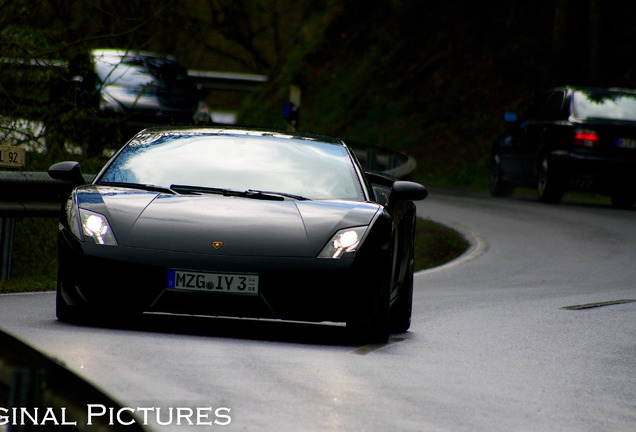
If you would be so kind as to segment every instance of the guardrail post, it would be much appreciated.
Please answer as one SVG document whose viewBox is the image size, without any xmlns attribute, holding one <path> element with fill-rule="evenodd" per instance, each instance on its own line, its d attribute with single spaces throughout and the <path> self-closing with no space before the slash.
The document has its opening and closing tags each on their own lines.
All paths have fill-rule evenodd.
<svg viewBox="0 0 636 432">
<path fill-rule="evenodd" d="M 0 218 L 0 281 L 7 281 L 10 276 L 10 272 L 12 253 L 13 238 L 15 223 L 15 218 Z"/>
<path fill-rule="evenodd" d="M 37 369 L 19 368 L 14 368 L 11 374 L 11 378 L 8 408 L 26 408 L 28 412 L 33 413 L 35 408 L 40 408 L 42 396 L 43 371 Z M 30 432 L 36 430 L 36 425 L 28 424 L 28 420 L 25 424 L 11 424 L 9 431 L 14 432 Z"/>
<path fill-rule="evenodd" d="M 392 169 L 400 165 L 400 155 L 395 154 L 391 154 L 389 158 L 388 166 L 387 167 L 388 169 Z"/>
<path fill-rule="evenodd" d="M 377 168 L 377 162 L 378 152 L 376 148 L 368 148 L 366 152 L 366 156 L 365 169 L 368 170 L 376 170 Z"/>
</svg>

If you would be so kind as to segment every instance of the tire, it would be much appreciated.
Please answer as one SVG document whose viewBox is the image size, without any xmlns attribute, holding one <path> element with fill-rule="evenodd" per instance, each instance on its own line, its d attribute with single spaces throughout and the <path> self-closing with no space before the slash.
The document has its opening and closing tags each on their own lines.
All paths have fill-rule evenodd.
<svg viewBox="0 0 636 432">
<path fill-rule="evenodd" d="M 538 168 L 537 193 L 539 201 L 547 203 L 557 203 L 561 201 L 564 193 L 564 189 L 561 181 L 554 172 L 554 171 L 551 167 L 551 160 L 546 156 L 541 159 Z"/>
<path fill-rule="evenodd" d="M 347 329 L 357 343 L 366 344 L 379 344 L 388 342 L 390 331 L 390 324 L 389 289 L 388 278 L 384 278 L 385 282 L 382 287 L 382 291 L 379 300 L 378 307 L 374 316 L 368 321 L 358 321 L 346 322 Z"/>
<path fill-rule="evenodd" d="M 489 192 L 494 197 L 510 197 L 514 192 L 514 186 L 511 184 L 504 181 L 502 177 L 502 172 L 500 158 L 500 154 L 495 154 L 491 159 L 489 177 Z"/>
<path fill-rule="evenodd" d="M 99 309 L 84 307 L 72 306 L 67 304 L 63 297 L 59 284 L 56 293 L 56 316 L 59 321 L 72 324 L 91 325 L 101 325 L 119 327 L 127 327 L 135 324 L 138 320 L 142 313 L 135 310 L 124 310 L 114 311 L 107 309 Z"/>
<path fill-rule="evenodd" d="M 390 331 L 393 333 L 405 333 L 410 327 L 411 323 L 413 290 L 413 274 L 411 273 L 409 277 L 405 278 L 401 291 L 398 298 L 391 311 L 390 318 Z"/>
<path fill-rule="evenodd" d="M 389 324 L 389 300 L 388 295 L 383 295 L 380 302 L 378 309 L 375 315 L 370 321 L 364 322 L 347 322 L 347 328 L 352 334 L 354 338 L 358 343 L 365 344 L 378 344 L 385 343 L 388 341 L 390 333 Z"/>
<path fill-rule="evenodd" d="M 407 273 L 404 278 L 397 300 L 393 305 L 390 311 L 390 324 L 389 328 L 391 333 L 404 333 L 410 328 L 411 322 L 413 298 L 413 274 L 414 270 L 413 251 L 413 243 L 412 241 L 409 256 L 409 261 Z"/>
<path fill-rule="evenodd" d="M 86 321 L 86 314 L 83 313 L 75 307 L 68 305 L 64 299 L 61 293 L 61 288 L 58 283 L 58 287 L 56 293 L 56 316 L 59 321 L 69 323 L 78 323 Z"/>
</svg>

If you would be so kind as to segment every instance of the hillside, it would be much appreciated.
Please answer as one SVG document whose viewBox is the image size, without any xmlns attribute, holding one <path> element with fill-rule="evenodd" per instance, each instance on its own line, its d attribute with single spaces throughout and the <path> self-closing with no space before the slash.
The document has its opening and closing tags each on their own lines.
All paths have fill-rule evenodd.
<svg viewBox="0 0 636 432">
<path fill-rule="evenodd" d="M 418 181 L 485 188 L 490 144 L 505 127 L 502 114 L 507 110 L 523 110 L 523 101 L 552 85 L 575 84 L 636 87 L 636 61 L 633 57 L 636 29 L 632 18 L 636 12 L 636 2 L 626 3 L 620 0 L 483 1 L 459 0 L 380 0 L 371 2 L 362 0 L 255 0 L 248 2 L 232 0 L 190 0 L 186 8 L 181 1 L 163 0 L 148 4 L 134 0 L 121 7 L 110 7 L 112 0 L 77 2 L 40 1 L 26 7 L 23 1 L 11 0 L 5 4 L 0 20 L 0 37 L 8 57 L 67 58 L 91 48 L 113 47 L 172 54 L 190 69 L 263 74 L 270 78 L 267 85 L 243 102 L 243 94 L 214 94 L 207 101 L 217 110 L 242 110 L 239 122 L 245 125 L 286 128 L 283 112 L 291 83 L 303 90 L 299 130 L 339 136 L 351 141 L 364 142 L 406 152 L 419 160 Z M 5 116 L 25 115 L 27 103 L 34 105 L 36 117 L 57 118 L 52 105 L 32 100 L 46 97 L 47 91 L 34 83 L 55 77 L 55 68 L 47 68 L 43 80 L 21 70 L 12 82 L 1 61 L 0 101 L 8 105 Z"/>
<path fill-rule="evenodd" d="M 450 184 L 486 188 L 488 158 L 491 142 L 504 128 L 503 115 L 506 110 L 520 110 L 528 97 L 557 83 L 552 49 L 554 5 L 550 2 L 498 2 L 469 2 L 453 0 L 434 2 L 407 1 L 376 2 L 350 1 L 315 17 L 293 52 L 275 70 L 270 84 L 254 97 L 246 107 L 242 122 L 250 125 L 285 126 L 281 109 L 288 97 L 288 84 L 299 85 L 303 93 L 299 130 L 333 135 L 403 151 L 417 158 L 419 166 L 416 178 L 424 183 Z M 582 81 L 581 74 L 573 73 L 566 79 Z"/>
</svg>

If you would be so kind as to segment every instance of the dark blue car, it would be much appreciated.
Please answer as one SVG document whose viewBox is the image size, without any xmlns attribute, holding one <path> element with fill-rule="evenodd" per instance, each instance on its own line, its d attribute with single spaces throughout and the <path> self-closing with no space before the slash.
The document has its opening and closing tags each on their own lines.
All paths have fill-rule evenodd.
<svg viewBox="0 0 636 432">
<path fill-rule="evenodd" d="M 539 200 L 552 203 L 559 202 L 565 192 L 575 190 L 593 192 L 609 196 L 613 205 L 619 208 L 631 208 L 636 200 L 636 91 L 625 89 L 560 87 L 552 89 L 539 97 L 527 114 L 519 119 L 512 113 L 507 113 L 507 119 L 513 126 L 494 144 L 492 151 L 489 184 L 491 195 L 499 197 L 512 195 L 516 186 L 536 188 Z"/>
</svg>

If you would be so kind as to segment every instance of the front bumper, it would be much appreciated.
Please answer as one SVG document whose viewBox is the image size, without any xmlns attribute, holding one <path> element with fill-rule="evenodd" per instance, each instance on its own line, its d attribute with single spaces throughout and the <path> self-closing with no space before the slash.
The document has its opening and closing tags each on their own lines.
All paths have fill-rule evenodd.
<svg viewBox="0 0 636 432">
<path fill-rule="evenodd" d="M 214 257 L 166 251 L 160 251 L 114 246 L 102 246 L 80 242 L 66 230 L 61 230 L 59 240 L 59 265 L 58 288 L 66 304 L 77 309 L 84 309 L 116 314 L 120 312 L 160 312 L 220 316 L 266 318 L 319 322 L 323 321 L 340 322 L 369 320 L 377 311 L 381 291 L 385 280 L 383 263 L 388 261 L 384 254 L 361 249 L 354 258 L 344 258 L 337 260 L 309 258 L 257 257 Z M 252 296 L 218 293 L 167 290 L 168 270 L 174 268 L 202 272 L 255 273 L 259 274 L 259 296 Z"/>
</svg>

